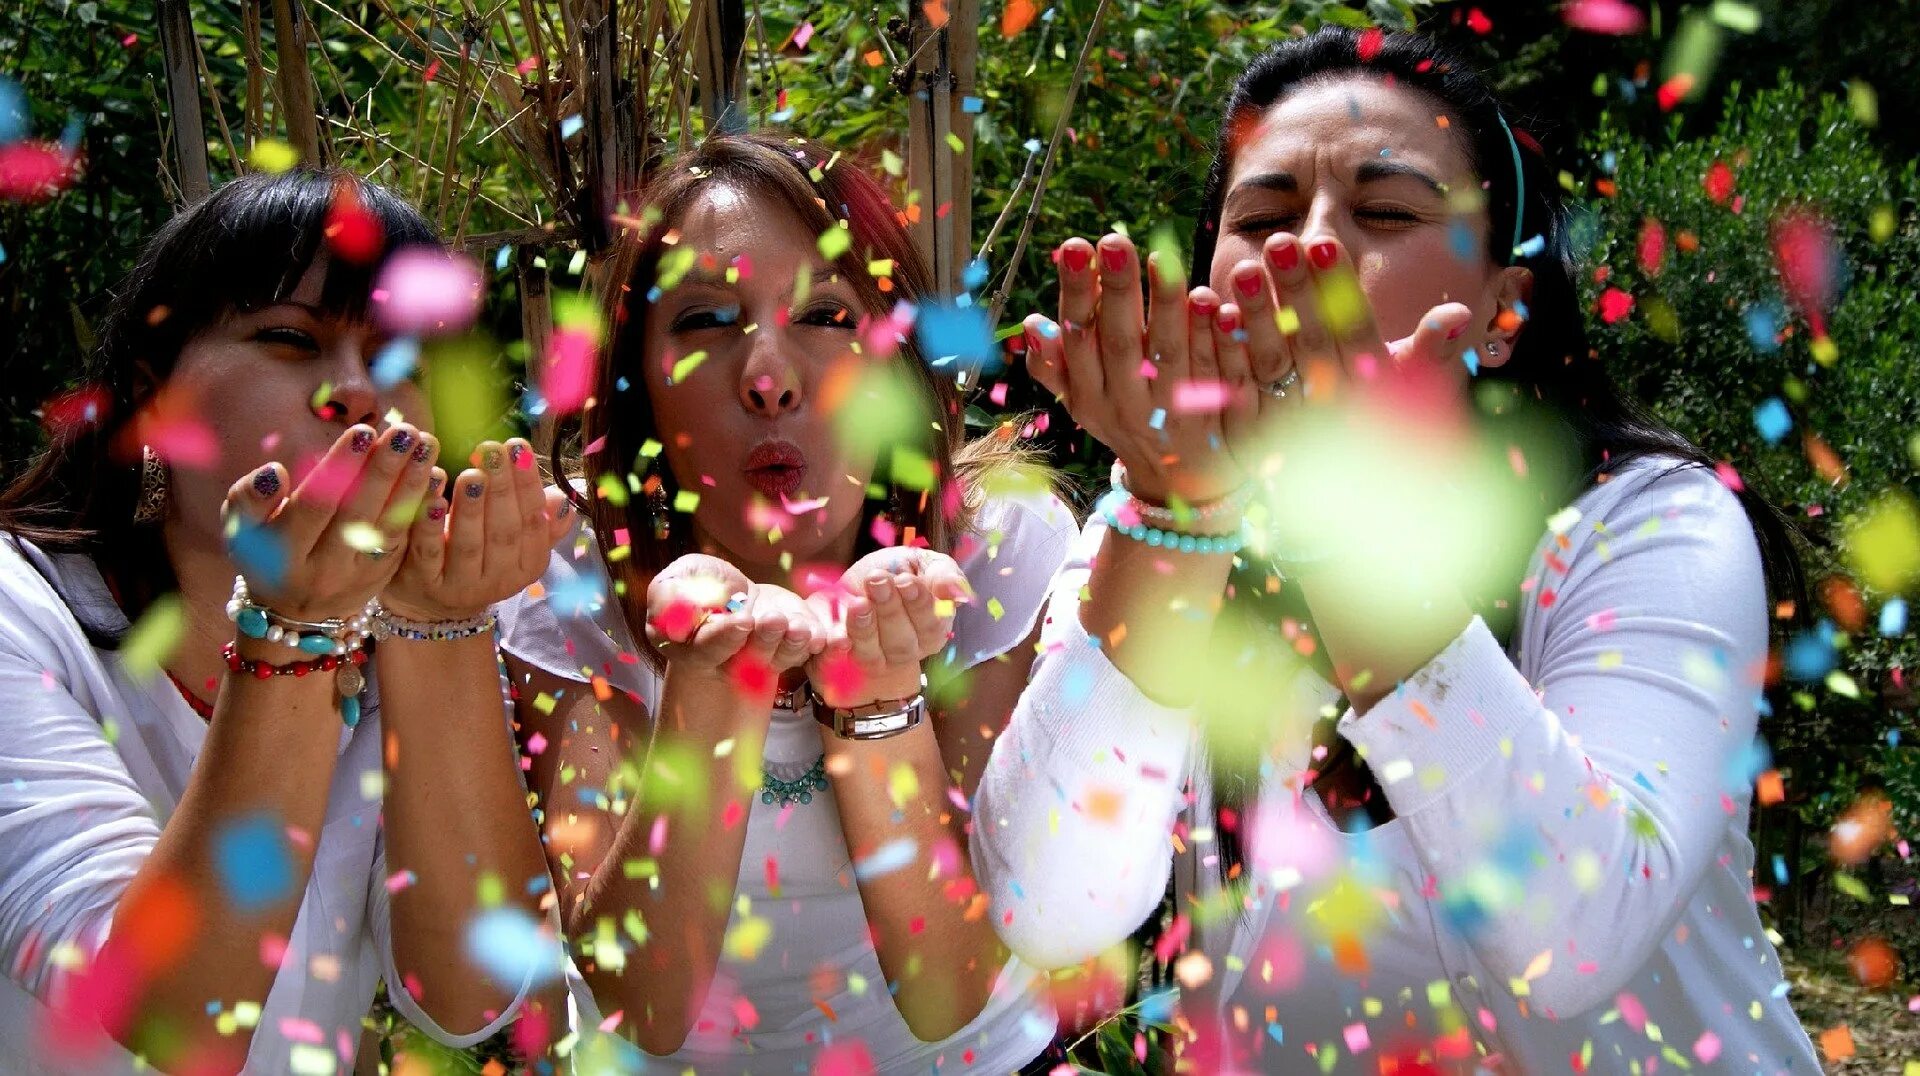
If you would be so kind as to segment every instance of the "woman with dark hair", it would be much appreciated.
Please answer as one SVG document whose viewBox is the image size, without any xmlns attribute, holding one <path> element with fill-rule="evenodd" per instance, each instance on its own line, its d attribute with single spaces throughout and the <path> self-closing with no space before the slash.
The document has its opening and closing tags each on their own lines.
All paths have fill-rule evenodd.
<svg viewBox="0 0 1920 1076">
<path fill-rule="evenodd" d="M 565 514 L 544 500 L 529 445 L 483 443 L 484 466 L 461 472 L 451 511 L 420 384 L 369 372 L 388 335 L 374 309 L 374 281 L 391 254 L 446 259 L 430 225 L 388 191 L 344 173 L 301 170 L 234 180 L 161 227 L 111 301 L 91 361 L 87 412 L 0 493 L 0 693 L 9 706 L 0 766 L 0 1047 L 11 1071 L 318 1071 L 351 1066 L 377 981 L 384 976 L 397 1009 L 434 1037 L 460 1047 L 484 1040 L 515 1016 L 540 969 L 503 974 L 497 955 L 471 945 L 478 916 L 513 914 L 536 926 L 546 879 L 506 720 L 488 607 L 536 577 Z"/>
<path fill-rule="evenodd" d="M 1071 545 L 1076 523 L 1006 425 L 967 443 L 955 374 L 938 371 L 914 322 L 942 317 L 926 268 L 883 188 L 854 163 L 804 140 L 750 135 L 712 138 L 663 166 L 641 199 L 613 274 L 610 344 L 581 423 L 580 530 L 560 544 L 540 590 L 506 607 L 502 642 L 522 703 L 520 722 L 580 981 L 574 991 L 587 1061 L 622 1071 L 645 1064 L 623 1040 L 702 1072 L 789 1073 L 840 1064 L 852 1071 L 923 1071 L 939 1065 L 1009 1073 L 1037 1060 L 1054 1032 L 1042 977 L 1005 958 L 968 865 L 965 806 L 989 747 L 1025 682 L 1046 585 Z"/>
<path fill-rule="evenodd" d="M 1195 246 L 1198 288 L 1152 258 L 1145 311 L 1135 248 L 1122 236 L 1062 245 L 1060 323 L 1029 317 L 1029 367 L 1120 460 L 1111 492 L 1054 592 L 1033 687 L 995 748 L 975 802 L 974 854 L 1004 939 L 1038 966 L 1072 965 L 1124 938 L 1158 906 L 1170 872 L 1176 897 L 1158 952 L 1199 942 L 1173 965 L 1202 1062 L 1212 1069 L 1611 1071 L 1675 1064 L 1767 1071 L 1817 1071 L 1753 899 L 1747 816 L 1768 636 L 1767 584 L 1791 601 L 1799 582 L 1785 523 L 1711 458 L 1621 396 L 1583 335 L 1565 216 L 1547 169 L 1480 78 L 1428 38 L 1332 29 L 1274 47 L 1240 76 L 1228 101 Z M 1212 634 L 1207 656 L 1183 659 L 1180 641 Z"/>
</svg>

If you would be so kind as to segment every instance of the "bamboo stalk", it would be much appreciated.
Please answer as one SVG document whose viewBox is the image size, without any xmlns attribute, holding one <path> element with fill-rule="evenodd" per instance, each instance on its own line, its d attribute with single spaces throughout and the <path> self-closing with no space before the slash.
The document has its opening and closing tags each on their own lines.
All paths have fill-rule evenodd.
<svg viewBox="0 0 1920 1076">
<path fill-rule="evenodd" d="M 290 143 L 298 152 L 303 163 L 316 166 L 323 164 L 315 104 L 314 82 L 306 54 L 307 22 L 301 0 L 272 0 L 276 41 L 278 97 Z"/>
<path fill-rule="evenodd" d="M 200 82 L 196 68 L 192 23 L 188 0 L 158 0 L 159 33 L 165 62 L 168 101 L 178 173 L 182 196 L 189 203 L 198 201 L 211 191 L 204 122 L 199 94 Z"/>
<path fill-rule="evenodd" d="M 260 49 L 263 31 L 261 5 L 262 0 L 242 0 L 243 44 L 246 72 L 246 97 L 244 105 L 244 133 L 249 155 L 264 131 L 265 102 L 264 97 L 264 66 Z"/>
</svg>

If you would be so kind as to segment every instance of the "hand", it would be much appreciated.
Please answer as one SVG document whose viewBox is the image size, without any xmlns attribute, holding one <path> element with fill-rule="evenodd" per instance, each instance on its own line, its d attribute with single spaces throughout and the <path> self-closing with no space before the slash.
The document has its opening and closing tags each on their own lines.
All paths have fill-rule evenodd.
<svg viewBox="0 0 1920 1076">
<path fill-rule="evenodd" d="M 1108 234 L 1096 248 L 1076 237 L 1060 247 L 1060 323 L 1033 314 L 1026 321 L 1029 373 L 1064 402 L 1076 421 L 1115 453 L 1128 469 L 1130 490 L 1145 500 L 1163 503 L 1173 494 L 1195 504 L 1218 500 L 1246 482 L 1241 465 L 1222 448 L 1230 424 L 1250 424 L 1257 404 L 1240 335 L 1240 314 L 1208 287 L 1186 290 L 1179 266 L 1163 264 L 1158 253 L 1149 259 L 1151 304 L 1143 319 L 1139 260 L 1130 239 Z"/>
<path fill-rule="evenodd" d="M 481 443 L 472 459 L 480 465 L 463 470 L 453 484 L 451 507 L 442 496 L 446 473 L 435 467 L 423 500 L 413 509 L 406 557 L 380 597 L 385 609 L 405 619 L 431 621 L 466 619 L 515 594 L 539 578 L 548 563 L 551 547 L 570 526 L 571 505 L 558 489 L 543 489 L 532 446 L 517 437 L 503 444 L 490 441 Z"/>
<path fill-rule="evenodd" d="M 1350 258 L 1339 240 L 1324 237 L 1307 244 L 1291 233 L 1278 232 L 1264 241 L 1260 263 L 1248 258 L 1233 267 L 1230 274 L 1244 327 L 1244 349 L 1238 358 L 1259 390 L 1250 422 L 1230 423 L 1226 443 L 1242 468 L 1257 475 L 1271 452 L 1276 416 L 1297 408 L 1301 401 L 1330 402 L 1348 385 L 1382 386 L 1394 380 L 1451 370 L 1449 364 L 1458 363 L 1467 345 L 1462 335 L 1473 314 L 1470 308 L 1454 301 L 1430 308 L 1411 335 L 1391 343 L 1382 339 Z M 1269 386 L 1287 386 L 1284 398 L 1265 391 Z"/>
<path fill-rule="evenodd" d="M 882 699 L 903 698 L 919 693 L 922 663 L 948 644 L 953 617 L 951 603 L 969 601 L 973 591 L 953 558 L 930 550 L 891 548 L 869 554 L 847 570 L 838 587 L 808 597 L 829 629 L 825 650 L 808 664 L 808 674 L 816 692 L 832 706 L 856 706 Z"/>
<path fill-rule="evenodd" d="M 648 585 L 647 638 L 666 653 L 671 668 L 703 676 L 732 675 L 743 688 L 765 689 L 771 697 L 773 675 L 797 667 L 824 648 L 827 634 L 812 606 L 782 587 L 753 583 L 738 569 L 724 560 L 703 554 L 689 554 L 674 561 Z"/>
<path fill-rule="evenodd" d="M 288 494 L 289 473 L 283 464 L 272 461 L 232 484 L 223 507 L 229 551 L 256 602 L 287 618 L 314 621 L 351 618 L 388 584 L 400 567 L 410 535 L 404 521 L 426 492 L 437 445 L 404 422 L 380 434 L 362 423 L 346 430 L 295 490 Z"/>
</svg>

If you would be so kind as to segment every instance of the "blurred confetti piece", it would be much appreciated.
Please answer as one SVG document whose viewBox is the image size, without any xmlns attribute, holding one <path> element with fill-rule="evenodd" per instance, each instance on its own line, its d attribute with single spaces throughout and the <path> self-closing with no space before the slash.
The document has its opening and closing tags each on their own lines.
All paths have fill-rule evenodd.
<svg viewBox="0 0 1920 1076">
<path fill-rule="evenodd" d="M 820 254 L 827 262 L 832 262 L 851 249 L 852 241 L 850 230 L 843 223 L 829 228 L 819 237 L 817 245 Z"/>
<path fill-rule="evenodd" d="M 917 851 L 917 844 L 909 838 L 897 838 L 882 845 L 870 855 L 855 861 L 854 870 L 856 879 L 863 882 L 886 875 L 910 865 Z"/>
<path fill-rule="evenodd" d="M 131 675 L 141 678 L 150 677 L 162 668 L 175 651 L 185 627 L 186 618 L 184 605 L 177 594 L 168 594 L 155 600 L 128 632 L 120 647 L 121 662 Z"/>
<path fill-rule="evenodd" d="M 723 942 L 723 952 L 730 959 L 746 962 L 754 962 L 772 937 L 772 925 L 770 921 L 760 916 L 746 915 L 740 917 L 727 929 Z"/>
<path fill-rule="evenodd" d="M 103 385 L 91 384 L 78 387 L 53 397 L 41 408 L 42 422 L 55 442 L 64 442 L 81 433 L 99 426 L 112 411 L 112 393 Z"/>
<path fill-rule="evenodd" d="M 418 367 L 420 355 L 420 339 L 410 336 L 401 336 L 393 339 L 380 349 L 370 365 L 370 377 L 377 388 L 390 388 L 410 378 Z"/>
<path fill-rule="evenodd" d="M 503 440 L 512 433 L 504 421 L 509 407 L 506 372 L 495 360 L 492 346 L 486 339 L 471 336 L 434 338 L 423 343 L 422 360 L 435 432 L 442 444 L 440 459 L 468 460 L 479 443 L 486 439 Z"/>
<path fill-rule="evenodd" d="M 241 913 L 257 912 L 293 896 L 296 888 L 296 871 L 281 824 L 274 817 L 262 814 L 240 819 L 226 825 L 215 836 L 214 858 L 217 877 L 224 897 Z"/>
<path fill-rule="evenodd" d="M 556 300 L 554 304 L 555 326 L 549 337 L 547 360 L 542 370 L 540 390 L 553 414 L 568 414 L 579 410 L 591 394 L 597 371 L 598 352 L 603 338 L 599 313 L 591 302 L 575 295 Z"/>
<path fill-rule="evenodd" d="M 1911 498 L 1903 493 L 1891 492 L 1884 495 L 1857 518 L 1845 535 L 1846 558 L 1850 568 L 1869 586 L 1884 593 L 1905 592 L 1920 576 L 1920 512 Z"/>
<path fill-rule="evenodd" d="M 517 989 L 523 982 L 538 985 L 556 980 L 561 974 L 560 949 L 555 939 L 542 922 L 516 906 L 499 906 L 477 915 L 468 926 L 465 938 L 466 955 L 485 972 L 495 985 L 504 989 Z"/>
<path fill-rule="evenodd" d="M 0 199 L 32 204 L 51 198 L 75 179 L 79 170 L 77 159 L 73 151 L 55 143 L 36 141 L 18 141 L 0 147 Z"/>
<path fill-rule="evenodd" d="M 1822 1053 L 1829 1062 L 1838 1062 L 1854 1056 L 1855 1046 L 1850 1027 L 1844 1024 L 1819 1033 L 1819 1042 Z"/>
<path fill-rule="evenodd" d="M 277 532 L 239 516 L 230 517 L 227 528 L 227 546 L 229 555 L 238 571 L 263 591 L 277 589 L 284 580 L 286 561 L 284 542 Z"/>
<path fill-rule="evenodd" d="M 1646 16 L 1635 6 L 1622 0 L 1573 0 L 1563 8 L 1563 16 L 1569 26 L 1586 32 L 1613 35 L 1628 35 L 1640 33 L 1646 26 Z"/>
<path fill-rule="evenodd" d="M 823 1047 L 815 1054 L 811 1076 L 872 1076 L 878 1071 L 868 1049 L 863 1041 L 857 1038 L 850 1038 Z"/>
<path fill-rule="evenodd" d="M 275 139 L 263 139 L 255 143 L 249 155 L 249 164 L 257 171 L 275 174 L 286 172 L 299 164 L 298 151 L 286 142 Z"/>
<path fill-rule="evenodd" d="M 362 206 L 352 185 L 343 179 L 337 186 L 324 223 L 323 232 L 329 248 L 334 255 L 351 264 L 369 265 L 378 258 L 384 243 L 383 229 L 378 219 Z"/>
<path fill-rule="evenodd" d="M 1770 444 L 1777 444 L 1792 427 L 1792 420 L 1785 404 L 1781 399 L 1774 397 L 1762 402 L 1754 411 L 1754 421 L 1757 429 L 1763 438 Z"/>
<path fill-rule="evenodd" d="M 28 132 L 29 116 L 28 102 L 18 83 L 0 74 L 0 146 L 20 140 Z"/>
<path fill-rule="evenodd" d="M 483 281 L 480 267 L 465 255 L 421 247 L 399 250 L 382 266 L 372 295 L 376 319 L 382 327 L 396 334 L 423 336 L 464 331 L 474 322 L 481 306 Z"/>
<path fill-rule="evenodd" d="M 916 333 L 921 352 L 932 365 L 944 368 L 954 365 L 971 370 L 978 370 L 998 362 L 999 353 L 993 342 L 987 311 L 983 308 L 971 305 L 961 306 L 946 302 L 929 302 L 921 306 L 916 325 Z"/>
</svg>

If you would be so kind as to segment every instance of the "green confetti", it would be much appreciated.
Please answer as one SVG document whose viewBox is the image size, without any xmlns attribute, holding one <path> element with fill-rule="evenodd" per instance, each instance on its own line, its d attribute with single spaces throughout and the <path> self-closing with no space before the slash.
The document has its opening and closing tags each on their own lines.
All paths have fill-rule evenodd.
<svg viewBox="0 0 1920 1076">
<path fill-rule="evenodd" d="M 851 248 L 852 241 L 850 232 L 843 221 L 840 225 L 830 228 L 818 238 L 818 249 L 823 258 L 831 262 L 844 254 Z"/>
<path fill-rule="evenodd" d="M 674 501 L 673 507 L 676 512 L 691 513 L 695 511 L 699 503 L 700 497 L 698 493 L 691 490 L 684 489 L 677 492 Z"/>
<path fill-rule="evenodd" d="M 1855 80 L 1850 83 L 1848 90 L 1849 107 L 1856 120 L 1864 126 L 1871 128 L 1877 127 L 1879 118 L 1877 94 L 1871 85 L 1863 81 Z"/>
<path fill-rule="evenodd" d="M 911 448 L 895 447 L 892 457 L 891 476 L 895 484 L 906 488 L 924 491 L 932 489 L 935 481 L 934 463 L 923 454 Z"/>
<path fill-rule="evenodd" d="M 701 350 L 686 356 L 674 363 L 669 379 L 669 385 L 676 385 L 680 383 L 708 357 L 705 351 Z"/>
<path fill-rule="evenodd" d="M 1005 612 L 1004 606 L 996 596 L 995 598 L 990 598 L 986 604 L 986 608 L 993 620 L 997 621 L 1003 618 Z"/>
<path fill-rule="evenodd" d="M 1181 260 L 1181 242 L 1170 225 L 1163 223 L 1155 227 L 1149 238 L 1148 248 L 1156 273 L 1164 287 L 1182 287 L 1187 279 Z"/>
<path fill-rule="evenodd" d="M 690 247 L 675 247 L 661 257 L 656 277 L 656 283 L 663 292 L 674 288 L 694 266 L 697 256 L 695 251 Z"/>
<path fill-rule="evenodd" d="M 120 648 L 121 659 L 128 672 L 137 677 L 150 677 L 162 667 L 175 651 L 184 630 L 186 619 L 184 605 L 177 594 L 168 594 L 154 601 L 140 619 L 128 632 Z"/>
<path fill-rule="evenodd" d="M 1903 592 L 1920 578 L 1920 512 L 1911 498 L 1893 492 L 1868 508 L 1849 530 L 1846 537 L 1846 551 L 1849 564 L 1858 577 L 1876 590 L 1887 593 Z"/>
<path fill-rule="evenodd" d="M 255 144 L 249 155 L 249 162 L 255 170 L 275 174 L 286 172 L 299 164 L 299 153 L 292 146 L 282 141 L 271 139 L 263 139 Z"/>
</svg>

